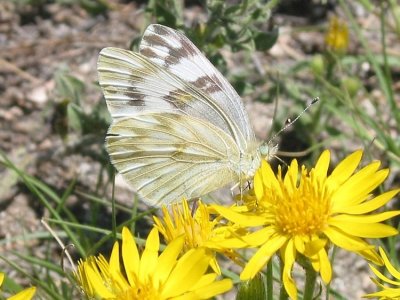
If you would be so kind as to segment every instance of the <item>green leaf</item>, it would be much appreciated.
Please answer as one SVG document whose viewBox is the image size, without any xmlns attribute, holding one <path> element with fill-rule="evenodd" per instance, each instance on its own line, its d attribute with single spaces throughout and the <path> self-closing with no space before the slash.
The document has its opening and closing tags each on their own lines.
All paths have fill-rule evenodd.
<svg viewBox="0 0 400 300">
<path fill-rule="evenodd" d="M 266 288 L 264 279 L 264 275 L 260 273 L 258 273 L 254 278 L 250 280 L 245 282 L 241 282 L 239 285 L 239 289 L 236 298 L 236 300 L 265 300 L 266 298 Z"/>
<path fill-rule="evenodd" d="M 271 31 L 267 32 L 259 31 L 254 33 L 254 39 L 256 50 L 261 51 L 265 51 L 270 49 L 276 42 L 278 38 L 279 32 L 278 28 L 275 28 Z"/>
<path fill-rule="evenodd" d="M 56 86 L 57 93 L 59 98 L 63 100 L 69 100 L 74 103 L 79 104 L 83 93 L 85 89 L 85 84 L 74 76 L 69 75 L 64 71 L 62 70 L 57 72 L 55 76 Z"/>
<path fill-rule="evenodd" d="M 155 7 L 155 11 L 157 18 L 158 22 L 162 24 L 172 28 L 176 28 L 177 26 L 177 20 L 176 16 L 173 12 L 173 8 L 169 8 L 158 2 L 157 3 Z"/>
<path fill-rule="evenodd" d="M 235 15 L 241 11 L 242 9 L 242 5 L 240 4 L 235 4 L 237 5 L 233 5 L 229 7 L 225 10 L 225 15 Z"/>
<path fill-rule="evenodd" d="M 96 15 L 101 14 L 107 11 L 109 7 L 107 2 L 106 1 L 96 0 L 80 0 L 80 4 L 82 8 L 83 8 L 89 13 L 93 15 Z"/>
<path fill-rule="evenodd" d="M 68 105 L 67 116 L 68 114 L 68 127 L 77 131 L 81 132 L 82 130 L 82 121 L 84 117 L 82 114 L 82 112 L 79 107 L 73 104 L 69 104 L 71 105 Z"/>
</svg>

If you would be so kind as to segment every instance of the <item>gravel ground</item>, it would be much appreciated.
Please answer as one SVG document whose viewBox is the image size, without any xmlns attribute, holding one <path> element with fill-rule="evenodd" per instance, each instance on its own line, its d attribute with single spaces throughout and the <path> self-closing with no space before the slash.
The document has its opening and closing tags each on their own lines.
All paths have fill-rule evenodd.
<svg viewBox="0 0 400 300">
<path fill-rule="evenodd" d="M 68 155 L 67 149 L 73 148 L 79 140 L 78 134 L 71 134 L 66 141 L 54 133 L 53 122 L 55 114 L 54 105 L 62 100 L 56 89 L 55 74 L 61 70 L 67 70 L 86 84 L 82 106 L 87 112 L 102 99 L 101 91 L 96 85 L 96 62 L 98 53 L 103 47 L 112 46 L 128 48 L 130 41 L 138 36 L 144 23 L 143 10 L 139 5 L 116 2 L 106 16 L 92 16 L 78 6 L 62 6 L 58 4 L 48 4 L 40 10 L 34 7 L 18 5 L 14 3 L 0 2 L 0 149 L 5 152 L 10 160 L 30 175 L 38 177 L 61 194 L 72 180 L 77 179 L 77 189 L 90 193 L 94 191 L 101 165 L 90 157 L 77 154 Z M 47 213 L 27 189 L 10 170 L 0 167 L 0 237 L 3 241 L 0 245 L 0 254 L 6 251 L 26 249 L 26 242 L 11 240 L 13 236 L 37 231 L 41 228 L 40 220 Z M 280 26 L 281 34 L 277 44 L 267 53 L 256 53 L 253 58 L 255 63 L 265 66 L 266 72 L 273 72 L 276 67 L 289 67 L 297 60 L 305 58 L 323 48 L 323 34 L 319 32 L 297 32 L 293 30 L 297 24 L 307 25 L 310 20 L 306 18 L 289 16 L 281 13 L 274 17 Z M 365 262 L 354 255 L 339 250 L 334 271 L 336 276 L 331 285 L 350 299 L 359 299 L 365 292 L 371 292 L 373 288 Z M 266 138 L 273 112 L 273 106 L 244 99 L 247 108 L 252 119 L 258 120 L 254 125 L 255 131 L 260 138 Z M 128 204 L 132 196 L 131 192 L 117 180 L 117 199 Z M 67 202 L 70 206 L 81 206 L 81 214 L 85 207 L 82 198 L 74 193 Z M 228 60 L 232 68 L 239 68 L 240 55 L 232 57 L 227 53 Z M 43 249 L 38 240 L 28 245 L 40 256 Z M 185 11 L 188 19 L 198 17 L 198 9 L 192 7 Z M 102 142 L 92 145 L 94 151 L 99 151 Z M 0 269 L 8 270 L 4 263 L 0 262 Z M 326 26 L 326 17 L 320 21 Z M 287 110 L 291 103 L 284 102 Z M 367 18 L 364 22 L 377 22 Z M 363 11 L 359 11 L 360 19 L 363 15 Z M 351 47 L 356 48 L 354 42 Z"/>
</svg>

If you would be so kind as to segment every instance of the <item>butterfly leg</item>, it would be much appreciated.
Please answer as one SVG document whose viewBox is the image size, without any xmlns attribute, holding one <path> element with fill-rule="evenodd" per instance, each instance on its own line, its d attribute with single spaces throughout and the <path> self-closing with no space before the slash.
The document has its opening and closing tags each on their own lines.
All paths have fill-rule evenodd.
<svg viewBox="0 0 400 300">
<path fill-rule="evenodd" d="M 191 211 L 191 216 L 193 217 L 195 214 L 199 206 L 198 204 L 200 199 L 201 198 L 196 197 L 198 198 L 194 198 L 193 201 Z"/>
</svg>

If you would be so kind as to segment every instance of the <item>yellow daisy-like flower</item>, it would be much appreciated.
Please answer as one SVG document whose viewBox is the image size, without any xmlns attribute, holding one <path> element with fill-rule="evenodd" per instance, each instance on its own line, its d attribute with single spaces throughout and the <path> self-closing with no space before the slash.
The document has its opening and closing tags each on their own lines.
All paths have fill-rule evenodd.
<svg viewBox="0 0 400 300">
<path fill-rule="evenodd" d="M 348 27 L 346 23 L 340 20 L 335 16 L 330 19 L 329 27 L 325 37 L 325 42 L 328 48 L 335 52 L 342 53 L 346 51 L 348 47 L 349 42 L 349 38 Z"/>
<path fill-rule="evenodd" d="M 230 278 L 216 281 L 217 273 L 206 273 L 211 258 L 204 248 L 192 249 L 179 258 L 184 242 L 183 237 L 179 237 L 166 246 L 164 251 L 159 255 L 159 234 L 156 228 L 151 231 L 147 239 L 145 248 L 140 257 L 134 238 L 127 228 L 122 229 L 122 263 L 125 271 L 120 268 L 119 243 L 115 242 L 109 262 L 101 255 L 97 257 L 90 257 L 84 261 L 80 261 L 75 275 L 85 294 L 91 299 L 130 300 L 139 299 L 148 300 L 179 299 L 206 299 L 227 291 L 233 287 Z"/>
<path fill-rule="evenodd" d="M 36 290 L 36 287 L 31 287 L 26 289 L 25 289 L 15 295 L 8 298 L 6 299 L 9 300 L 28 300 L 32 299 L 35 294 Z M 0 271 L 0 287 L 1 287 L 4 281 L 5 277 L 4 273 L 1 273 Z"/>
<path fill-rule="evenodd" d="M 282 175 L 281 169 L 275 174 L 267 162 L 263 162 L 254 179 L 254 189 L 258 205 L 227 208 L 220 206 L 213 207 L 228 220 L 248 229 L 253 227 L 257 231 L 238 237 L 234 236 L 226 242 L 233 247 L 236 240 L 239 248 L 245 242 L 254 247 L 260 247 L 247 264 L 240 276 L 242 280 L 250 279 L 256 275 L 279 249 L 284 265 L 282 277 L 285 288 L 291 298 L 297 298 L 297 292 L 295 283 L 291 276 L 291 271 L 298 252 L 309 259 L 315 271 L 319 272 L 325 284 L 331 281 L 332 271 L 327 252 L 330 243 L 342 248 L 356 253 L 377 264 L 383 264 L 373 246 L 366 242 L 363 238 L 379 238 L 391 236 L 399 233 L 396 229 L 381 222 L 400 214 L 400 211 L 391 211 L 374 214 L 369 213 L 387 204 L 386 203 L 400 191 L 393 190 L 372 198 L 370 193 L 383 182 L 389 173 L 387 169 L 379 170 L 380 162 L 373 162 L 356 172 L 362 156 L 362 151 L 357 151 L 347 157 L 327 176 L 330 159 L 330 152 L 324 150 L 315 167 L 308 171 L 303 165 L 300 172 L 297 161 L 293 160 L 285 176 Z"/>
<path fill-rule="evenodd" d="M 365 295 L 364 298 L 378 298 L 381 300 L 400 299 L 400 272 L 392 265 L 387 256 L 384 250 L 380 246 L 379 250 L 385 266 L 388 271 L 395 280 L 389 278 L 383 274 L 376 268 L 370 264 L 370 267 L 374 274 L 383 282 L 391 285 L 395 287 L 388 287 L 384 285 L 375 278 L 372 279 L 375 284 L 382 289 L 381 291 Z"/>
<path fill-rule="evenodd" d="M 213 219 L 210 215 L 210 207 L 200 201 L 197 202 L 197 208 L 193 214 L 189 207 L 187 200 L 185 198 L 181 203 L 177 203 L 170 206 L 171 210 L 171 214 L 165 206 L 162 208 L 163 214 L 163 218 L 153 217 L 155 224 L 155 226 L 164 237 L 167 243 L 171 242 L 179 236 L 183 236 L 185 241 L 183 251 L 185 252 L 191 249 L 202 247 L 206 248 L 214 253 L 219 252 L 235 260 L 237 254 L 230 248 L 222 247 L 218 244 L 218 240 L 222 240 L 226 233 L 225 227 L 222 231 L 217 227 L 220 223 L 221 217 L 217 217 Z M 217 261 L 214 254 L 210 264 L 216 273 L 221 274 L 221 272 Z"/>
</svg>

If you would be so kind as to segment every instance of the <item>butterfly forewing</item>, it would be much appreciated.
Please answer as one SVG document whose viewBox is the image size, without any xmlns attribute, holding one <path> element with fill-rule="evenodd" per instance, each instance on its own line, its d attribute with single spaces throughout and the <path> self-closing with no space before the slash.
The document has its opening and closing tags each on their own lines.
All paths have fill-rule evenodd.
<svg viewBox="0 0 400 300">
<path fill-rule="evenodd" d="M 166 204 L 180 200 L 183 196 L 188 199 L 201 196 L 207 193 L 238 179 L 233 167 L 238 168 L 240 157 L 239 149 L 230 136 L 216 126 L 196 118 L 170 113 L 146 113 L 117 120 L 111 126 L 106 142 L 106 146 L 114 165 L 125 178 L 149 204 L 154 205 Z"/>
<path fill-rule="evenodd" d="M 183 114 L 203 119 L 217 126 L 230 135 L 235 140 L 241 140 L 242 136 L 235 126 L 231 125 L 232 121 L 227 113 L 211 98 L 205 93 L 193 85 L 181 79 L 164 68 L 150 61 L 143 55 L 126 50 L 115 48 L 106 48 L 101 51 L 98 62 L 99 80 L 104 92 L 108 108 L 113 118 L 127 117 L 133 114 L 149 112 L 171 112 L 179 114 Z"/>
<path fill-rule="evenodd" d="M 184 35 L 178 31 L 172 29 L 158 24 L 154 24 L 147 27 L 142 39 L 140 46 L 140 53 L 144 55 L 150 60 L 166 69 L 175 75 L 198 88 L 208 95 L 228 116 L 228 125 L 234 130 L 239 131 L 240 140 L 235 139 L 242 150 L 245 150 L 248 142 L 255 142 L 255 136 L 250 124 L 249 119 L 242 102 L 238 94 L 224 77 L 207 59 L 191 41 Z M 208 120 L 213 123 L 212 119 Z M 214 125 L 219 126 L 215 122 Z"/>
</svg>

